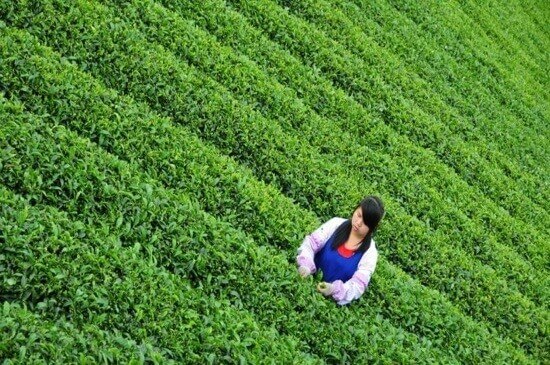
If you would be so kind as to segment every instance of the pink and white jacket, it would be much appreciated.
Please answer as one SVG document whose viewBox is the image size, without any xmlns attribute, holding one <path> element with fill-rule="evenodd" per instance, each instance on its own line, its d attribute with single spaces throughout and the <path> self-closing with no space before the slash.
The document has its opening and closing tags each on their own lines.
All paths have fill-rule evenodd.
<svg viewBox="0 0 550 365">
<path fill-rule="evenodd" d="M 361 297 L 368 285 L 371 277 L 375 270 L 378 258 L 378 254 L 375 243 L 373 239 L 369 248 L 363 255 L 359 262 L 357 270 L 350 280 L 344 282 L 337 280 L 332 283 L 333 287 L 332 297 L 336 300 L 339 305 L 343 305 L 348 304 L 352 301 Z M 317 270 L 314 261 L 315 254 L 321 250 L 335 231 L 346 219 L 342 218 L 334 217 L 322 225 L 311 234 L 307 235 L 298 249 L 297 264 L 309 268 L 312 274 Z"/>
</svg>

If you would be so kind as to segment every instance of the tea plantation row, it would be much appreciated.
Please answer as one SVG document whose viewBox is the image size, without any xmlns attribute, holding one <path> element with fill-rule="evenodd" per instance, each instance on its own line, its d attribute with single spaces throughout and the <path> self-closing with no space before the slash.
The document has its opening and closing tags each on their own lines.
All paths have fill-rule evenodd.
<svg viewBox="0 0 550 365">
<path fill-rule="evenodd" d="M 544 187 L 547 130 L 540 122 L 546 118 L 546 98 L 535 92 L 546 79 L 528 77 L 517 83 L 511 72 L 539 76 L 540 56 L 497 27 L 492 35 L 507 42 L 496 58 L 470 48 L 466 63 L 433 40 L 442 37 L 466 53 L 467 44 L 456 36 L 473 30 L 416 32 L 406 40 L 453 66 L 461 82 L 446 83 L 444 62 L 412 61 L 399 32 L 380 32 L 389 14 L 405 27 L 421 7 L 344 1 L 309 3 L 255 1 L 160 2 L 144 0 L 0 3 L 0 67 L 1 119 L 0 194 L 2 201 L 0 228 L 0 290 L 4 316 L 0 322 L 0 355 L 15 362 L 168 362 L 172 361 L 305 363 L 332 362 L 458 362 L 535 363 L 548 356 L 548 191 Z M 382 255 L 368 293 L 351 307 L 339 308 L 315 292 L 313 282 L 298 280 L 293 261 L 297 244 L 322 221 L 334 215 L 344 216 L 367 191 L 377 191 L 386 203 L 388 214 L 377 237 Z M 506 51 L 533 59 L 523 64 L 508 61 Z M 478 88 L 468 69 L 485 76 L 484 86 Z M 359 10 L 376 6 L 377 24 Z M 474 89 L 480 103 L 475 104 L 467 91 Z M 507 128 L 508 134 L 499 136 L 497 125 Z M 465 16 L 454 4 L 453 15 Z M 411 118 L 423 128 L 410 128 Z M 539 34 L 533 22 L 529 34 Z M 545 43 L 544 36 L 530 45 Z"/>
<path fill-rule="evenodd" d="M 405 230 L 406 239 L 398 238 L 396 240 L 414 243 L 436 241 L 428 252 L 414 250 L 398 256 L 403 260 L 420 260 L 421 264 L 410 263 L 406 266 L 416 275 L 423 275 L 424 281 L 449 294 L 462 296 L 473 291 L 463 289 L 477 287 L 474 298 L 469 294 L 465 297 L 452 297 L 459 306 L 467 308 L 468 312 L 476 318 L 491 319 L 509 336 L 523 343 L 538 342 L 537 334 L 518 329 L 537 326 L 544 330 L 544 312 L 539 310 L 530 302 L 517 295 L 500 279 L 490 279 L 497 276 L 492 269 L 475 267 L 469 259 L 451 246 L 447 248 L 441 246 L 441 242 L 449 239 L 441 234 L 430 238 L 419 224 L 412 220 L 416 228 L 406 227 L 396 227 L 396 232 Z M 239 147 L 238 151 L 247 162 L 267 165 L 271 172 L 281 168 L 284 160 L 291 171 L 286 172 L 288 183 L 296 183 L 298 176 L 318 177 L 318 181 L 313 180 L 313 186 L 329 186 L 329 176 L 341 175 L 344 182 L 346 174 L 342 171 L 338 173 L 338 166 L 333 165 L 327 174 L 327 165 L 318 159 L 314 160 L 307 155 L 312 152 L 299 152 L 305 150 L 299 141 L 292 143 L 293 137 L 288 135 L 280 138 L 280 143 L 271 149 L 272 153 L 264 155 L 253 155 L 252 151 L 265 149 L 270 139 L 277 141 L 276 136 L 280 134 L 275 126 L 264 123 L 260 117 L 250 119 L 250 114 L 240 108 L 228 108 L 225 97 L 213 98 L 217 94 L 207 89 L 210 109 L 201 109 L 201 113 L 208 112 L 210 119 L 197 118 L 194 123 L 208 123 L 206 127 L 200 124 L 195 125 L 203 131 L 202 137 L 211 135 L 217 145 L 235 149 Z M 130 75 L 140 75 L 140 72 L 154 72 L 158 76 L 164 74 L 158 71 L 163 62 L 173 62 L 159 50 L 154 52 L 139 47 L 134 42 L 133 51 L 137 53 L 135 57 L 118 56 L 116 60 L 96 65 L 100 67 L 116 66 L 116 62 L 130 61 L 140 54 L 143 60 L 145 54 L 151 54 L 148 68 L 131 72 L 128 62 L 124 67 L 128 81 L 127 87 L 132 86 L 134 94 L 143 95 L 142 83 L 149 83 L 151 96 L 156 97 L 160 94 L 156 88 L 162 88 L 164 93 L 170 92 L 173 99 L 172 103 L 164 106 L 164 110 L 171 108 L 174 114 L 185 114 L 187 123 L 192 122 L 193 109 L 188 109 L 205 98 L 181 100 L 181 92 L 186 85 L 196 85 L 202 83 L 201 79 L 190 74 L 179 74 L 188 81 L 179 83 L 166 79 L 159 83 L 152 84 L 145 78 L 134 81 L 128 79 Z M 100 8 L 96 7 L 85 19 L 94 24 L 98 24 L 98 20 L 93 18 L 101 15 Z M 360 196 L 345 197 L 343 193 L 346 188 L 335 186 L 334 190 L 351 204 Z M 315 197 L 307 189 L 311 184 L 305 181 L 300 195 Z M 254 133 L 251 138 L 243 139 L 243 132 Z M 407 216 L 401 218 L 397 215 L 398 222 L 411 221 Z M 295 156 L 296 161 L 285 161 L 288 155 Z M 448 259 L 448 264 L 441 265 L 441 257 Z M 106 75 L 112 79 L 108 82 L 114 84 L 117 77 Z M 493 301 L 498 301 L 497 312 L 492 306 Z M 104 35 L 110 38 L 113 34 L 112 29 Z M 189 93 L 200 91 L 199 87 L 194 87 Z M 512 313 L 530 313 L 524 316 L 517 316 Z M 361 192 L 361 185 L 351 191 Z M 232 114 L 232 120 L 221 120 Z M 288 151 L 282 155 L 279 151 L 283 148 Z M 505 327 L 502 324 L 502 318 L 507 318 Z M 83 30 L 80 34 L 89 34 L 91 32 Z M 261 161 L 259 157 L 265 158 L 271 162 Z M 454 265 L 456 273 L 449 273 Z M 99 44 L 110 44 L 105 39 Z M 494 291 L 495 295 L 487 296 L 487 293 Z M 219 128 L 224 122 L 227 128 Z M 151 102 L 147 94 L 144 99 Z M 56 21 L 60 22 L 61 18 L 57 16 Z M 397 207 L 391 211 L 400 211 Z M 120 38 L 118 45 L 123 45 Z M 327 200 L 331 197 L 325 193 Z M 104 53 L 112 55 L 112 51 Z M 240 125 L 239 130 L 233 129 Z M 288 150 L 294 145 L 294 150 Z M 303 168 L 309 169 L 306 173 Z M 134 40 L 139 38 L 128 38 Z"/>
</svg>

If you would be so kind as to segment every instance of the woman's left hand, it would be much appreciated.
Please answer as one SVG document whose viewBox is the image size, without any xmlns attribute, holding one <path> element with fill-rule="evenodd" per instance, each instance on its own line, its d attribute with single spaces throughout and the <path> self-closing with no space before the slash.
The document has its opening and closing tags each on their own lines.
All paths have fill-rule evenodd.
<svg viewBox="0 0 550 365">
<path fill-rule="evenodd" d="M 317 290 L 325 296 L 328 296 L 332 294 L 333 290 L 333 286 L 331 283 L 323 282 L 322 282 L 317 285 Z"/>
</svg>

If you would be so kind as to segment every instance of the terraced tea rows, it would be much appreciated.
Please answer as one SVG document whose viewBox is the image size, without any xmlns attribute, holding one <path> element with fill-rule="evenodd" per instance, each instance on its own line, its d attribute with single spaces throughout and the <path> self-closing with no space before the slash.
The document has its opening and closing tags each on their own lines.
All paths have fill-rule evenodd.
<svg viewBox="0 0 550 365">
<path fill-rule="evenodd" d="M 513 25 L 514 16 L 528 23 L 524 30 L 513 26 L 506 33 L 484 4 L 450 4 L 446 15 L 440 4 L 406 5 L 387 2 L 333 1 L 312 2 L 230 1 L 189 2 L 49 0 L 38 3 L 0 2 L 0 201 L 0 299 L 2 306 L 0 356 L 11 362 L 56 362 L 357 363 L 373 362 L 468 363 L 539 363 L 549 356 L 548 261 L 547 116 L 548 94 L 543 51 L 549 40 L 537 17 L 519 4 L 506 4 L 498 18 Z M 382 256 L 365 296 L 348 307 L 339 307 L 315 292 L 314 280 L 299 280 L 293 258 L 302 238 L 331 216 L 347 216 L 360 197 L 372 193 L 382 196 L 388 212 L 376 240 Z M 480 26 L 437 28 L 443 19 L 474 19 Z M 437 15 L 427 29 L 423 23 L 430 12 Z M 415 56 L 410 47 L 430 52 Z M 503 43 L 498 50 L 487 39 Z M 442 48 L 441 39 L 456 48 Z"/>
</svg>

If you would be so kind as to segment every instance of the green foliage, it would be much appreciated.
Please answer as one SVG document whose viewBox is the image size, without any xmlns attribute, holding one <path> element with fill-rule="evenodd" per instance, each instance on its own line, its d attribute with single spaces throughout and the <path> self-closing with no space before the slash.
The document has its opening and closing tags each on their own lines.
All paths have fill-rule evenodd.
<svg viewBox="0 0 550 365">
<path fill-rule="evenodd" d="M 181 359 L 191 340 L 179 334 L 191 331 L 197 336 L 211 336 L 211 330 L 201 331 L 185 327 L 186 317 L 192 308 L 209 311 L 207 304 L 215 298 L 223 302 L 212 304 L 216 313 L 228 306 L 252 311 L 262 323 L 280 336 L 301 336 L 299 344 L 307 350 L 326 357 L 335 351 L 365 360 L 377 355 L 398 361 L 406 359 L 435 359 L 445 355 L 431 348 L 432 344 L 391 325 L 375 313 L 363 315 L 360 322 L 324 300 L 306 283 L 296 283 L 295 270 L 277 251 L 258 247 L 240 232 L 202 212 L 194 202 L 163 188 L 125 163 L 107 154 L 58 125 L 50 127 L 32 115 L 24 114 L 11 119 L 4 113 L 3 118 L 9 122 L 0 127 L 1 132 L 10 142 L 5 158 L 17 162 L 15 166 L 3 172 L 6 184 L 24 194 L 33 205 L 50 205 L 66 211 L 69 219 L 93 227 L 108 235 L 121 252 L 139 257 L 153 267 L 163 267 L 168 276 L 192 281 L 195 291 L 207 294 L 205 300 L 187 299 L 193 306 L 184 306 L 186 295 L 199 295 L 191 289 L 151 283 L 141 277 L 126 286 L 133 294 L 117 294 L 107 282 L 103 294 L 109 300 L 91 303 L 92 308 L 79 314 L 87 322 L 90 314 L 99 315 L 106 326 L 127 331 L 135 315 L 132 298 L 144 291 L 152 295 L 135 301 L 147 300 L 142 309 L 148 315 L 135 324 L 137 335 L 159 339 L 173 353 L 176 359 Z M 287 342 L 284 337 L 264 342 L 257 338 L 258 350 L 280 355 L 281 359 L 290 356 Z M 213 346 L 221 346 L 235 356 L 243 350 L 242 334 L 237 334 L 235 343 L 213 339 Z M 64 284 L 65 276 L 55 277 L 58 282 L 40 286 L 35 282 L 28 283 L 28 287 L 58 292 Z M 359 336 L 374 338 L 377 353 L 367 352 L 362 343 L 358 349 L 352 338 Z M 231 336 L 230 328 L 220 319 L 212 319 L 208 326 L 218 325 L 222 336 Z M 84 280 L 90 280 L 90 291 L 107 280 L 84 272 Z M 230 319 L 241 331 L 250 331 L 242 315 L 233 315 Z M 107 309 L 120 310 L 125 321 L 115 321 L 111 314 L 101 313 Z M 102 273 L 116 273 L 123 269 L 110 268 L 101 260 Z M 342 343 L 325 341 L 334 333 L 341 333 Z M 78 272 L 82 268 L 69 259 L 64 265 Z M 55 162 L 63 156 L 71 163 L 63 163 L 61 172 Z M 140 333 L 146 322 L 152 327 L 152 332 Z M 146 270 L 143 274 L 153 280 L 159 275 Z M 47 264 L 31 266 L 31 270 L 59 265 Z M 270 349 L 271 344 L 284 346 L 282 350 Z M 120 300 L 120 305 L 111 306 L 114 297 Z M 207 347 L 196 356 L 207 356 Z M 172 322 L 164 324 L 159 320 L 165 317 Z M 163 315 L 153 322 L 149 316 Z M 160 295 L 163 287 L 169 299 Z M 171 308 L 181 311 L 179 316 L 172 312 Z M 351 326 L 355 327 L 353 333 L 345 330 Z M 100 253 L 99 257 L 109 257 L 113 255 Z M 83 284 L 77 282 L 76 294 Z M 144 271 L 130 268 L 129 273 Z M 126 260 L 120 259 L 117 264 L 123 265 Z M 33 141 L 33 145 L 25 144 L 25 140 Z M 178 333 L 174 327 L 183 326 Z M 93 292 L 86 297 L 97 297 Z M 402 343 L 396 347 L 389 346 L 395 343 Z M 40 166 L 34 171 L 31 166 Z M 136 292 L 135 287 L 144 289 Z"/>
<path fill-rule="evenodd" d="M 22 186 L 30 195 L 29 202 L 14 198 L 3 189 L 2 224 L 9 251 L 3 252 L 2 292 L 8 292 L 12 298 L 21 300 L 30 308 L 50 318 L 68 318 L 76 325 L 85 327 L 89 323 L 104 329 L 126 334 L 136 340 L 151 341 L 167 355 L 176 360 L 186 359 L 197 361 L 211 356 L 228 359 L 236 359 L 245 354 L 249 361 L 268 356 L 277 364 L 289 358 L 301 358 L 295 339 L 280 334 L 272 328 L 259 326 L 250 314 L 238 309 L 227 299 L 219 298 L 221 287 L 212 288 L 209 294 L 203 294 L 200 281 L 196 277 L 209 252 L 204 248 L 195 248 L 200 254 L 200 259 L 182 260 L 182 256 L 195 256 L 195 252 L 175 239 L 165 242 L 159 237 L 157 241 L 143 230 L 147 217 L 160 214 L 151 202 L 162 205 L 151 185 L 141 184 L 125 194 L 124 199 L 144 201 L 151 208 L 148 212 L 136 213 L 139 208 L 127 201 L 127 211 L 118 211 L 120 216 L 102 219 L 87 209 L 90 204 L 85 201 L 80 202 L 80 208 L 89 214 L 71 221 L 69 215 L 77 213 L 68 209 L 70 214 L 63 214 L 50 207 L 42 207 L 42 201 L 31 193 L 33 185 L 59 178 L 58 192 L 65 191 L 67 197 L 75 191 L 61 183 L 66 177 L 62 171 L 55 177 L 46 175 L 47 165 L 40 175 L 24 173 L 29 185 Z M 78 167 L 87 156 L 85 144 L 62 128 L 50 128 L 31 116 L 20 115 L 18 119 L 2 113 L 5 123 L 1 129 L 4 136 L 15 137 L 15 133 L 21 138 L 31 136 L 37 143 L 30 146 L 30 156 L 40 151 L 43 158 L 64 159 Z M 97 203 L 111 199 L 119 192 L 115 184 L 90 184 L 77 174 L 66 182 L 73 187 L 79 183 L 97 191 L 99 196 L 88 196 Z M 126 165 L 115 161 L 107 162 L 100 168 L 93 159 L 88 162 L 89 172 L 107 183 L 111 178 L 104 173 L 117 171 L 128 178 Z M 214 258 L 209 261 L 224 273 L 218 280 L 227 283 L 227 275 L 235 279 L 235 275 L 224 269 L 228 264 Z M 57 149 L 50 139 L 64 143 L 69 155 L 54 154 Z M 52 147 L 49 153 L 37 147 L 43 143 Z M 180 215 L 175 217 L 180 225 L 188 218 Z M 163 217 L 157 217 L 156 223 L 161 231 Z M 197 285 L 193 285 L 183 277 L 192 276 Z M 198 235 L 207 236 L 205 232 L 189 232 L 190 236 Z M 25 118 L 34 125 L 25 124 L 21 117 Z M 200 239 L 179 236 L 181 240 Z M 13 147 L 17 145 L 17 137 L 12 139 Z M 232 286 L 230 293 L 236 293 L 237 287 Z M 212 270 L 201 274 L 216 275 Z M 168 250 L 172 255 L 162 256 Z M 205 281 L 213 280 L 210 275 Z M 164 217 L 168 221 L 176 219 Z M 184 207 L 180 201 L 177 206 Z"/>
<path fill-rule="evenodd" d="M 240 170 L 228 159 L 220 158 L 208 148 L 204 147 L 190 135 L 171 126 L 169 122 L 153 115 L 140 106 L 135 106 L 126 98 L 119 98 L 113 93 L 109 93 L 84 75 L 80 75 L 72 67 L 50 70 L 49 75 L 60 82 L 64 80 L 78 80 L 77 84 L 63 86 L 72 94 L 77 91 L 87 96 L 86 107 L 93 114 L 83 113 L 83 118 L 78 120 L 62 117 L 73 115 L 73 111 L 82 110 L 84 105 L 77 104 L 68 109 L 61 110 L 53 107 L 47 110 L 53 118 L 67 119 L 67 124 L 93 139 L 99 140 L 94 131 L 102 130 L 101 134 L 114 137 L 100 141 L 101 146 L 113 151 L 129 160 L 136 161 L 150 173 L 162 179 L 165 184 L 190 192 L 201 191 L 202 200 L 213 213 L 220 214 L 217 209 L 222 205 L 227 213 L 228 209 L 232 213 L 223 217 L 238 226 L 241 219 L 248 223 L 241 228 L 257 237 L 257 241 L 266 244 L 277 244 L 284 249 L 288 236 L 297 237 L 302 232 L 313 229 L 319 222 L 307 212 L 294 208 L 290 202 L 277 198 L 276 192 L 254 181 L 249 172 Z M 395 269 L 389 269 L 387 283 L 380 287 L 383 293 L 374 292 L 375 298 L 382 294 L 386 299 L 392 295 L 391 305 L 379 305 L 376 301 L 368 310 L 376 309 L 385 314 L 397 311 L 404 306 L 417 309 L 419 316 L 414 322 L 415 333 L 432 333 L 434 329 L 431 318 L 435 316 L 445 316 L 457 326 L 468 328 L 464 333 L 481 330 L 457 315 L 448 303 L 432 293 L 422 290 L 418 284 L 408 283 L 417 291 L 412 295 L 402 288 L 392 293 L 391 281 L 401 281 L 404 276 Z M 281 223 L 288 219 L 288 231 L 277 230 L 263 223 L 274 220 Z M 430 309 L 417 302 L 412 298 L 423 298 L 432 303 Z M 114 113 L 118 114 L 117 123 L 108 122 L 107 116 Z M 32 104 L 35 111 L 41 103 L 37 98 Z M 62 95 L 62 83 L 58 83 L 57 96 Z M 146 142 L 141 146 L 146 149 L 140 152 L 137 141 Z M 449 338 L 453 344 L 469 340 L 461 338 L 456 341 Z M 210 168 L 195 168 L 205 162 Z M 207 197 L 215 198 L 211 204 L 207 204 Z M 279 212 L 278 218 L 271 215 L 270 211 Z M 436 324 L 442 330 L 446 328 L 443 324 Z M 253 208 L 238 210 L 240 206 Z M 119 217 L 116 222 L 117 227 L 121 225 Z M 294 250 L 287 251 L 292 258 Z M 48 82 L 49 87 L 56 85 Z M 176 146 L 185 146 L 184 150 Z M 90 96 L 98 96 L 92 100 Z M 222 177 L 229 176 L 229 180 Z"/>
<path fill-rule="evenodd" d="M 406 180 L 416 179 L 416 175 L 422 174 L 425 178 L 421 185 L 426 183 L 435 184 L 438 190 L 445 191 L 447 196 L 440 205 L 447 205 L 461 208 L 467 215 L 476 217 L 477 224 L 485 224 L 487 229 L 498 234 L 501 241 L 508 242 L 515 249 L 524 241 L 528 250 L 538 247 L 544 252 L 547 241 L 532 229 L 526 229 L 525 223 L 517 224 L 491 202 L 483 198 L 479 192 L 460 182 L 449 169 L 438 165 L 431 155 L 421 151 L 410 143 L 403 143 L 403 139 L 385 128 L 383 124 L 369 125 L 363 128 L 357 120 L 368 122 L 368 117 L 362 109 L 343 95 L 329 86 L 307 68 L 299 64 L 273 43 L 264 40 L 262 34 L 247 26 L 246 22 L 227 9 L 217 7 L 213 8 L 205 7 L 195 8 L 187 2 L 177 6 L 187 17 L 209 12 L 196 20 L 202 22 L 210 22 L 214 24 L 205 24 L 216 36 L 247 55 L 259 64 L 267 63 L 264 69 L 268 73 L 275 67 L 277 78 L 285 77 L 284 82 L 290 80 L 302 98 L 306 96 L 316 99 L 310 103 L 313 107 L 331 105 L 325 109 L 332 110 L 330 115 L 331 122 L 339 120 L 345 115 L 345 130 L 356 131 L 348 136 L 352 139 L 357 139 L 359 135 L 364 143 L 368 143 L 368 147 L 386 150 L 401 161 L 397 171 L 408 170 L 406 166 L 414 166 L 411 176 L 406 176 Z M 328 147 L 329 137 L 340 136 L 338 130 L 324 122 L 319 122 L 315 115 L 307 115 L 300 111 L 293 113 L 297 106 L 288 103 L 285 107 L 271 107 L 276 110 L 284 109 L 286 113 L 273 116 L 278 120 L 286 118 L 286 124 L 295 120 L 306 121 L 307 125 L 299 130 L 300 134 L 306 133 L 309 140 L 319 144 L 321 152 L 328 148 L 344 150 L 356 148 L 354 144 L 350 144 L 344 132 L 342 138 L 343 142 Z M 351 165 L 369 167 L 362 170 L 367 172 L 367 178 L 385 182 L 388 175 L 393 179 L 396 169 L 384 170 L 388 160 L 375 155 L 367 159 L 363 153 L 362 160 L 356 161 Z M 515 194 L 514 198 L 508 189 L 511 201 L 515 201 L 515 206 L 523 206 L 528 197 Z M 232 75 L 231 80 L 236 80 L 246 66 L 241 63 L 232 67 L 240 71 Z M 379 184 L 376 188 L 400 189 L 402 184 L 385 184 Z M 416 202 L 408 199 L 407 209 L 414 209 Z M 535 215 L 534 222 L 544 222 L 540 215 Z M 532 252 L 527 254 L 531 262 L 537 254 Z M 404 194 L 398 190 L 390 194 L 394 195 Z M 265 95 L 281 93 L 279 89 Z M 224 54 L 223 49 L 218 48 L 217 54 Z M 254 43 L 261 43 L 261 47 L 252 47 Z M 436 222 L 438 218 L 430 217 L 430 222 Z M 341 160 L 344 152 L 335 156 Z M 374 170 L 366 164 L 376 164 Z M 292 97 L 281 97 L 277 99 L 288 100 Z M 373 152 L 368 150 L 366 156 L 371 156 Z M 536 186 L 537 195 L 542 191 Z M 269 83 L 261 82 L 262 88 Z M 534 246 L 526 243 L 538 242 Z M 172 22 L 173 26 L 177 27 L 177 22 Z M 437 212 L 436 217 L 440 216 L 442 212 Z M 225 62 L 226 56 L 219 62 Z M 525 239 L 516 239 L 520 235 Z M 180 9 L 185 6 L 193 8 Z M 430 212 L 423 208 L 422 212 Z M 210 45 L 207 49 L 215 48 Z M 206 66 L 205 70 L 213 67 Z M 259 89 L 249 86 L 253 90 Z"/>
<path fill-rule="evenodd" d="M 83 364 L 102 363 L 114 363 L 118 362 L 132 364 L 152 363 L 157 364 L 169 364 L 173 362 L 150 344 L 146 342 L 139 343 L 120 334 L 100 330 L 97 325 L 90 323 L 78 328 L 73 322 L 63 319 L 51 320 L 18 304 L 4 301 L 0 319 L 0 350 L 5 364 L 54 363 L 79 363 Z"/>
<path fill-rule="evenodd" d="M 0 2 L 0 92 L 6 96 L 0 107 L 0 175 L 2 204 L 0 222 L 0 290 L 5 319 L 0 320 L 0 356 L 11 362 L 245 362 L 434 363 L 537 363 L 548 356 L 548 192 L 545 187 L 547 148 L 545 74 L 539 71 L 546 39 L 531 41 L 516 29 L 507 35 L 482 5 L 453 3 L 447 16 L 440 5 L 358 1 L 288 2 L 249 1 L 161 2 L 144 0 L 91 2 L 54 0 L 39 2 Z M 381 259 L 366 296 L 346 309 L 337 307 L 316 293 L 312 280 L 300 281 L 293 265 L 295 249 L 302 237 L 332 215 L 346 216 L 359 198 L 372 191 L 382 196 L 389 211 L 377 238 Z M 484 29 L 456 24 L 446 30 L 424 23 L 432 9 L 438 22 L 475 17 Z M 538 17 L 521 13 L 516 17 L 531 21 L 529 34 L 540 36 Z M 504 51 L 496 50 L 488 39 L 504 43 Z M 411 46 L 429 51 L 420 56 L 410 52 Z M 509 61 L 514 53 L 529 62 Z M 474 47 L 477 31 L 483 51 Z M 526 51 L 519 39 L 534 47 Z M 386 27 L 389 18 L 398 28 Z"/>
<path fill-rule="evenodd" d="M 288 3 L 290 9 L 310 20 L 327 34 L 365 61 L 364 67 L 377 74 L 384 75 L 384 83 L 415 103 L 434 118 L 428 122 L 428 127 L 437 130 L 433 132 L 433 139 L 436 143 L 425 144 L 420 141 L 414 141 L 426 146 L 433 151 L 445 162 L 454 168 L 465 181 L 480 188 L 481 192 L 496 201 L 518 218 L 546 230 L 535 218 L 548 213 L 525 198 L 519 192 L 525 192 L 532 196 L 537 189 L 524 190 L 523 176 L 528 175 L 535 169 L 545 168 L 541 163 L 547 157 L 539 146 L 547 144 L 547 140 L 536 132 L 510 122 L 510 116 L 492 116 L 490 120 L 480 115 L 486 110 L 503 110 L 492 103 L 491 96 L 481 94 L 480 89 L 459 109 L 463 113 L 470 106 L 483 105 L 483 110 L 461 116 L 454 100 L 445 101 L 441 99 L 448 94 L 452 97 L 457 94 L 447 89 L 457 83 L 452 77 L 444 77 L 444 71 L 452 68 L 452 63 L 444 59 L 445 66 L 437 69 L 422 78 L 391 53 L 386 51 L 370 38 L 365 36 L 346 16 L 326 3 L 319 2 L 309 5 L 304 1 L 299 3 L 293 2 Z M 394 48 L 399 44 L 399 37 L 390 37 L 390 30 L 382 33 L 390 39 L 386 41 Z M 510 163 L 520 157 L 521 163 L 529 168 L 519 171 L 517 165 Z M 437 78 L 444 78 L 438 85 L 443 87 L 432 90 L 431 86 Z M 421 64 L 419 70 L 424 71 L 430 67 L 431 63 Z M 506 176 L 506 171 L 518 171 L 511 179 Z M 370 12 L 361 12 L 351 19 L 360 19 L 360 14 L 370 14 Z M 511 137 L 516 136 L 525 136 L 521 142 Z M 497 168 L 493 165 L 504 165 L 504 172 Z M 417 48 L 426 48 L 426 42 L 422 42 Z M 506 145 L 508 149 L 495 149 L 500 145 Z M 434 54 L 433 49 L 427 49 L 425 54 Z M 459 74 L 471 75 L 474 73 L 463 71 Z M 406 48 L 409 51 L 412 42 L 408 41 Z M 526 156 L 537 156 L 537 159 L 527 159 Z M 518 192 L 516 196 L 512 196 L 511 189 Z M 376 89 L 370 88 L 369 93 L 376 93 Z M 406 114 L 400 113 L 401 118 L 407 119 Z M 392 14 L 392 25 L 397 17 Z M 395 93 L 391 93 L 391 99 L 396 99 Z M 398 119 L 395 119 L 389 124 L 393 126 Z M 417 65 L 421 56 L 416 56 Z M 499 156 L 500 151 L 508 153 Z M 490 160 L 491 164 L 484 161 L 485 158 Z M 541 205 L 547 202 L 541 198 Z M 344 53 L 344 57 L 350 57 L 348 53 Z M 471 118 L 470 122 L 464 117 Z M 543 171 L 538 176 L 543 176 Z"/>
<path fill-rule="evenodd" d="M 478 244 L 471 250 L 486 263 L 494 267 L 505 266 L 509 271 L 508 278 L 512 277 L 511 272 L 518 273 L 519 288 L 523 293 L 536 292 L 535 299 L 539 298 L 540 289 L 522 290 L 532 285 L 540 288 L 544 287 L 543 278 L 538 280 L 539 284 L 534 284 L 533 277 L 540 275 L 534 269 L 519 261 L 515 253 L 497 244 L 494 238 L 485 234 L 483 230 L 477 228 L 449 199 L 450 194 L 444 199 L 433 189 L 429 188 L 419 192 L 428 181 L 441 180 L 439 176 L 444 176 L 447 171 L 443 170 L 436 180 L 431 175 L 417 182 L 418 168 L 412 176 L 402 175 L 398 176 L 395 171 L 403 171 L 407 166 L 391 166 L 392 160 L 387 156 L 351 143 L 353 136 L 340 130 L 336 130 L 326 121 L 313 114 L 298 103 L 275 80 L 267 78 L 248 61 L 235 56 L 189 24 L 184 23 L 181 19 L 152 4 L 149 9 L 143 2 L 135 7 L 127 3 L 123 15 L 128 14 L 131 20 L 141 26 L 150 39 L 172 49 L 205 71 L 210 73 L 230 87 L 234 95 L 239 93 L 245 102 L 253 96 L 258 101 L 257 108 L 277 121 L 283 126 L 295 123 L 301 135 L 321 150 L 331 150 L 337 163 L 344 163 L 349 170 L 359 175 L 367 171 L 365 178 L 369 177 L 371 171 L 395 178 L 392 185 L 402 189 L 392 190 L 387 194 L 404 197 L 412 208 L 412 214 L 429 221 L 431 226 L 438 229 L 453 230 L 458 224 L 464 228 L 450 239 L 470 241 L 486 242 L 486 252 Z M 475 218 L 483 213 L 473 209 L 474 200 L 468 206 L 461 205 L 463 213 L 472 211 Z M 506 240 L 518 225 L 514 223 L 511 228 L 496 237 Z M 438 206 L 437 211 L 420 205 L 427 201 Z M 457 201 L 464 200 L 463 186 L 457 186 L 460 193 L 452 196 L 460 197 Z M 393 168 L 378 167 L 377 163 L 382 160 Z M 419 163 L 415 158 L 411 157 L 410 166 Z M 401 150 L 410 151 L 410 145 L 403 145 Z M 540 216 L 536 209 L 532 209 L 533 217 Z M 400 156 L 401 161 L 409 159 L 409 155 Z M 197 48 L 190 50 L 189 44 L 196 44 Z M 444 221 L 442 217 L 452 217 L 455 219 Z M 504 219 L 499 214 L 495 221 Z M 342 156 L 347 156 L 347 161 L 342 161 Z M 327 140 L 333 142 L 327 147 Z M 541 305 L 546 305 L 543 297 Z"/>
</svg>

